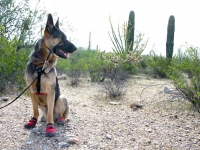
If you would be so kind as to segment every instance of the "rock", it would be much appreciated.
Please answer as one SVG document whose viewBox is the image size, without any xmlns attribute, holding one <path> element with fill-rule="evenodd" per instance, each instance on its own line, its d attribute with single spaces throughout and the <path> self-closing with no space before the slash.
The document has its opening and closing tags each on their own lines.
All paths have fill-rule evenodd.
<svg viewBox="0 0 200 150">
<path fill-rule="evenodd" d="M 167 93 L 171 93 L 172 91 L 173 90 L 168 87 L 170 86 L 165 86 L 164 88 L 164 92 Z"/>
<path fill-rule="evenodd" d="M 111 139 L 111 135 L 110 134 L 106 134 L 106 139 L 112 140 Z"/>
<path fill-rule="evenodd" d="M 174 118 L 178 119 L 178 115 L 176 114 L 175 113 Z"/>
<path fill-rule="evenodd" d="M 8 101 L 9 99 L 9 97 L 2 97 L 1 100 L 4 101 Z"/>
<path fill-rule="evenodd" d="M 25 144 L 30 145 L 34 142 L 32 141 L 26 141 L 28 142 Z"/>
<path fill-rule="evenodd" d="M 68 78 L 65 76 L 62 76 L 58 77 L 58 80 L 66 80 Z"/>
<path fill-rule="evenodd" d="M 83 144 L 86 145 L 88 144 L 88 141 L 83 141 Z"/>
<path fill-rule="evenodd" d="M 188 125 L 186 125 L 185 128 L 187 130 L 191 129 L 192 128 Z"/>
<path fill-rule="evenodd" d="M 38 133 L 39 129 L 38 131 L 38 128 L 34 128 L 32 129 L 34 133 Z"/>
<path fill-rule="evenodd" d="M 148 128 L 146 131 L 150 133 L 152 133 L 152 129 Z"/>
<path fill-rule="evenodd" d="M 122 103 L 119 102 L 108 102 L 113 105 L 118 105 Z"/>
<path fill-rule="evenodd" d="M 138 107 L 134 106 L 132 107 L 133 111 L 136 111 L 138 109 L 136 108 Z"/>
<path fill-rule="evenodd" d="M 64 148 L 69 147 L 69 143 L 65 142 L 61 142 L 60 144 L 59 142 L 59 146 L 62 148 Z"/>
<path fill-rule="evenodd" d="M 68 138 L 66 142 L 70 144 L 78 144 L 76 143 L 80 142 L 80 138 L 78 137 L 71 137 L 69 138 Z"/>
<path fill-rule="evenodd" d="M 147 139 L 149 140 L 146 140 L 147 145 L 148 144 L 151 144 L 151 140 Z"/>
<path fill-rule="evenodd" d="M 98 149 L 99 145 L 98 143 L 95 143 L 90 145 L 90 149 Z"/>
<path fill-rule="evenodd" d="M 144 106 L 142 104 L 136 103 L 132 103 L 131 105 L 130 103 L 130 108 L 136 107 L 137 108 L 142 108 Z"/>
<path fill-rule="evenodd" d="M 136 139 L 134 138 L 129 139 L 132 141 L 136 141 Z"/>
</svg>

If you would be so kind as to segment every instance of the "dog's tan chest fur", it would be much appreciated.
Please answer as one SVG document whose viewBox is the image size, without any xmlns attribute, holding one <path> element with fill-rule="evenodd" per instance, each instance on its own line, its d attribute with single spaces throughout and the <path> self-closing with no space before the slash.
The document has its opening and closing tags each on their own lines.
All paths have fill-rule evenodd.
<svg viewBox="0 0 200 150">
<path fill-rule="evenodd" d="M 39 105 L 44 106 L 48 105 L 47 104 L 47 96 L 45 95 L 37 95 L 36 97 L 36 101 L 37 101 Z"/>
</svg>

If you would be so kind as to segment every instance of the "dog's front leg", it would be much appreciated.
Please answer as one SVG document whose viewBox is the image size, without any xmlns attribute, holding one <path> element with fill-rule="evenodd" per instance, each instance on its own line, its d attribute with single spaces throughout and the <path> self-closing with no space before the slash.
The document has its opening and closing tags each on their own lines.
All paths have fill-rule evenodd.
<svg viewBox="0 0 200 150">
<path fill-rule="evenodd" d="M 47 97 L 47 109 L 48 107 L 47 116 L 47 123 L 46 132 L 46 136 L 50 137 L 55 136 L 56 132 L 56 130 L 54 126 L 53 113 L 54 107 L 55 95 L 55 91 L 51 91 L 53 92 L 48 92 Z"/>
<path fill-rule="evenodd" d="M 37 119 L 38 119 L 39 115 L 38 104 L 35 98 L 35 94 L 31 93 L 30 94 L 32 102 L 33 110 L 33 117 Z"/>
<path fill-rule="evenodd" d="M 54 122 L 53 117 L 54 119 L 53 114 L 54 106 L 55 96 L 55 92 L 53 89 L 53 91 L 48 93 L 47 96 L 47 105 L 48 109 L 47 114 L 47 124 L 54 124 Z"/>
<path fill-rule="evenodd" d="M 31 100 L 32 100 L 33 112 L 33 116 L 31 120 L 28 121 L 30 122 L 28 122 L 23 126 L 28 129 L 35 127 L 35 125 L 36 125 L 39 114 L 38 107 L 38 102 L 37 102 L 34 94 L 30 92 Z"/>
</svg>

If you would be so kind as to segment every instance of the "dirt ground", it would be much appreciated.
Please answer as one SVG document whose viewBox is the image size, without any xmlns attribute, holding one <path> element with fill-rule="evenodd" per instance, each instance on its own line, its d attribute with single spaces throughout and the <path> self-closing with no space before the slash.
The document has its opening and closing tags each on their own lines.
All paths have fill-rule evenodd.
<svg viewBox="0 0 200 150">
<path fill-rule="evenodd" d="M 69 103 L 70 109 L 69 119 L 64 126 L 56 126 L 57 132 L 56 136 L 51 138 L 45 137 L 45 132 L 46 126 L 44 122 L 38 121 L 36 128 L 29 130 L 24 129 L 23 125 L 31 118 L 32 114 L 31 99 L 25 95 L 21 96 L 20 99 L 7 107 L 0 110 L 0 150 L 11 150 L 15 149 L 26 150 L 24 149 L 32 150 L 55 150 L 59 149 L 80 150 L 100 149 L 105 150 L 152 150 L 156 149 L 185 150 L 196 150 L 200 149 L 200 114 L 194 111 L 188 102 L 183 100 L 177 99 L 173 100 L 163 91 L 165 86 L 173 87 L 170 81 L 165 79 L 156 79 L 142 75 L 140 76 L 134 76 L 126 83 L 126 93 L 120 100 L 109 99 L 105 93 L 102 93 L 102 83 L 92 83 L 85 79 L 81 79 L 80 84 L 76 87 L 69 86 L 69 80 L 59 80 L 61 91 L 67 98 Z M 133 110 L 129 105 L 133 103 L 140 103 L 144 107 Z M 1 97 L 9 96 L 9 101 L 15 98 L 16 94 L 11 95 L 1 95 Z M 7 103 L 1 100 L 0 103 L 0 107 Z"/>
</svg>

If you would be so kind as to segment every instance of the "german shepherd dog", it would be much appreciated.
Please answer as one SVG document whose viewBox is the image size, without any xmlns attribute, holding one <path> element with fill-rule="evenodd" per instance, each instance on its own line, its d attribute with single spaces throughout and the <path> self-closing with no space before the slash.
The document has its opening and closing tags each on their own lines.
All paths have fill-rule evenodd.
<svg viewBox="0 0 200 150">
<path fill-rule="evenodd" d="M 30 95 L 32 101 L 33 111 L 33 115 L 32 119 L 27 122 L 24 126 L 27 129 L 35 127 L 39 114 L 39 107 L 43 113 L 42 120 L 46 120 L 47 127 L 46 128 L 46 136 L 50 137 L 55 136 L 56 132 L 54 125 L 54 121 L 58 124 L 63 125 L 68 115 L 69 109 L 67 99 L 62 95 L 60 93 L 56 70 L 55 66 L 58 58 L 59 57 L 67 59 L 70 53 L 74 52 L 76 49 L 75 45 L 68 41 L 66 36 L 59 28 L 59 18 L 54 26 L 53 17 L 49 13 L 43 37 L 36 43 L 34 51 L 30 55 L 30 59 L 28 63 L 25 74 L 25 79 L 27 86 L 33 82 L 29 89 Z"/>
</svg>

